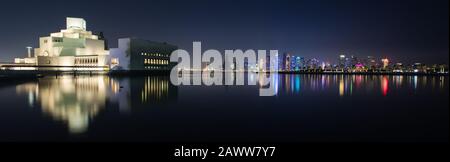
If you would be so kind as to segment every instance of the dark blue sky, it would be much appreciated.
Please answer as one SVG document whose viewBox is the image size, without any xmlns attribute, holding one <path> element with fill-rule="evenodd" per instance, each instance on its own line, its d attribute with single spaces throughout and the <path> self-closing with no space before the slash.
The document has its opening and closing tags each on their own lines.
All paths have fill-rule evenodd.
<svg viewBox="0 0 450 162">
<path fill-rule="evenodd" d="M 0 28 L 0 62 L 11 61 L 14 57 L 26 55 L 26 46 L 37 47 L 38 37 L 47 35 L 65 28 L 65 16 L 80 17 L 87 19 L 88 30 L 104 32 L 112 47 L 116 46 L 117 38 L 133 36 L 155 41 L 164 41 L 177 45 L 181 48 L 191 50 L 193 41 L 202 41 L 203 49 L 277 49 L 281 52 L 289 52 L 308 58 L 316 58 L 326 61 L 335 62 L 339 52 L 343 51 L 361 57 L 369 55 L 377 57 L 388 57 L 394 62 L 448 63 L 449 55 L 449 0 L 425 0 L 421 1 L 407 0 L 323 0 L 298 1 L 276 0 L 218 0 L 214 1 L 196 0 L 188 0 L 142 1 L 137 0 L 113 1 L 102 0 L 52 1 L 48 0 L 32 1 L 16 0 L 12 1 L 6 0 L 0 6 L 0 17 L 2 21 Z"/>
</svg>

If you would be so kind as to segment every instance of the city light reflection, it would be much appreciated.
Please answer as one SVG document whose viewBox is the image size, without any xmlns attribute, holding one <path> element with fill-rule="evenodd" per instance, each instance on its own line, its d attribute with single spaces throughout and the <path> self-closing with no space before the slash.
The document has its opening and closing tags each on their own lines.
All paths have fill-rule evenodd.
<svg viewBox="0 0 450 162">
<path fill-rule="evenodd" d="M 383 75 L 381 84 L 382 94 L 383 96 L 387 96 L 388 92 L 389 85 L 387 84 L 389 84 L 388 80 L 388 76 L 384 76 Z"/>
<path fill-rule="evenodd" d="M 339 81 L 339 96 L 342 96 L 340 97 L 344 96 L 345 91 L 344 80 L 343 76 L 342 75 Z"/>
</svg>

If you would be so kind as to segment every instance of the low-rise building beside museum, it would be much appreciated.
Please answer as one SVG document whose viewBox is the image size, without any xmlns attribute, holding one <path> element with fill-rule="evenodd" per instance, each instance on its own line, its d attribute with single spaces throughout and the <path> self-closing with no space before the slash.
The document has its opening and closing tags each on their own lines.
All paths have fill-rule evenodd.
<svg viewBox="0 0 450 162">
<path fill-rule="evenodd" d="M 111 48 L 110 50 L 111 70 L 123 70 L 127 71 L 140 70 L 152 70 L 156 71 L 171 70 L 171 68 L 175 66 L 175 63 L 170 63 L 170 56 L 172 52 L 178 49 L 178 47 L 167 43 L 155 42 L 141 39 L 133 38 L 123 38 L 118 40 L 118 48 Z"/>
</svg>

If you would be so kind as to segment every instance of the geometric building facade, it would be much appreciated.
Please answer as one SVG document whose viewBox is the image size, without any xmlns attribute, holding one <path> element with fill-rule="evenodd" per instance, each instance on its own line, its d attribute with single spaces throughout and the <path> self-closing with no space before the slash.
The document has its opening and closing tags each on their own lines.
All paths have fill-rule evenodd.
<svg viewBox="0 0 450 162">
<path fill-rule="evenodd" d="M 92 34 L 92 32 L 86 30 L 86 21 L 81 18 L 74 18 L 68 17 L 66 20 L 66 28 L 56 33 L 51 33 L 50 36 L 39 38 L 39 48 L 34 48 L 34 56 L 26 59 L 34 59 L 34 61 L 27 61 L 32 62 L 40 68 L 43 67 L 68 67 L 75 68 L 79 67 L 90 68 L 96 67 L 97 68 L 107 68 L 107 60 L 109 53 L 109 51 L 105 49 L 105 40 L 99 39 L 99 36 Z"/>
</svg>

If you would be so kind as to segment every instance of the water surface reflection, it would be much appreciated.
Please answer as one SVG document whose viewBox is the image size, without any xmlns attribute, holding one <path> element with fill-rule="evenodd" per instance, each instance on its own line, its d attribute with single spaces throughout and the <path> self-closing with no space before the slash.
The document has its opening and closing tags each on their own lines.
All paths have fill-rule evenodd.
<svg viewBox="0 0 450 162">
<path fill-rule="evenodd" d="M 432 90 L 445 91 L 445 86 L 449 86 L 446 82 L 447 77 L 441 76 L 414 76 L 392 75 L 280 75 L 278 83 L 279 83 L 280 88 L 284 90 L 279 95 L 287 94 L 288 95 L 306 93 L 313 94 L 325 92 L 335 91 L 338 96 L 352 96 L 354 93 L 359 94 L 370 93 L 372 95 L 378 94 L 384 96 L 388 96 L 391 91 L 400 91 L 407 90 L 407 92 L 413 92 L 418 89 L 425 88 Z M 435 86 L 439 84 L 439 87 Z"/>
<path fill-rule="evenodd" d="M 144 105 L 148 104 L 165 102 L 176 98 L 176 87 L 169 85 L 169 78 L 166 76 L 160 76 L 128 78 L 111 78 L 107 76 L 100 75 L 94 76 L 79 76 L 75 77 L 68 75 L 56 78 L 52 77 L 41 78 L 37 82 L 22 84 L 16 86 L 16 91 L 18 95 L 26 94 L 28 97 L 29 105 L 33 107 L 37 105 L 33 102 L 37 101 L 37 103 L 42 110 L 43 114 L 50 116 L 56 121 L 61 121 L 67 124 L 70 133 L 82 133 L 87 131 L 89 123 L 95 118 L 102 109 L 105 109 L 107 102 L 118 105 L 120 111 L 125 112 L 129 111 L 132 106 Z"/>
<path fill-rule="evenodd" d="M 83 135 L 87 139 L 120 139 L 145 141 L 178 140 L 208 140 L 239 139 L 234 135 L 241 134 L 245 140 L 251 135 L 269 134 L 254 139 L 318 140 L 322 141 L 332 136 L 338 141 L 349 139 L 341 133 L 353 134 L 355 139 L 371 140 L 378 137 L 385 139 L 389 137 L 397 139 L 401 136 L 412 136 L 408 139 L 426 138 L 419 134 L 428 131 L 431 126 L 435 127 L 433 138 L 442 140 L 441 136 L 449 133 L 439 128 L 448 128 L 448 123 L 444 124 L 439 121 L 448 121 L 448 89 L 448 76 L 357 75 L 276 75 L 272 77 L 275 84 L 276 97 L 259 97 L 259 85 L 248 86 L 172 86 L 169 76 L 113 77 L 97 75 L 93 76 L 65 76 L 40 78 L 36 81 L 7 85 L 0 89 L 0 96 L 10 96 L 11 100 L 2 102 L 1 104 L 13 103 L 18 108 L 0 109 L 0 116 L 12 124 L 25 123 L 18 119 L 10 118 L 8 114 L 21 115 L 33 122 L 21 127 L 27 130 L 39 130 L 46 136 L 61 130 L 59 126 L 49 125 L 43 126 L 46 120 L 38 118 L 31 112 L 27 112 L 21 105 L 21 101 L 27 101 L 27 106 L 39 111 L 41 116 L 48 118 L 55 123 L 62 123 L 68 135 Z M 0 128 L 7 133 L 2 136 L 20 140 L 33 138 L 19 132 L 23 130 L 11 129 L 9 125 L 0 124 Z M 364 122 L 361 118 L 372 121 L 365 121 L 367 128 L 377 128 L 379 135 L 369 134 L 360 131 L 371 132 L 357 123 Z M 261 80 L 261 74 L 251 74 L 245 79 L 254 80 Z M 335 127 L 329 127 L 330 122 L 343 128 L 334 133 Z M 409 114 L 396 118 L 385 118 L 392 115 Z M 14 92 L 9 92 L 8 87 L 12 87 Z M 430 109 L 425 105 L 436 105 Z M 359 122 L 347 123 L 351 119 Z M 395 128 L 382 131 L 391 127 Z M 107 132 L 117 132 L 112 134 Z"/>
</svg>

